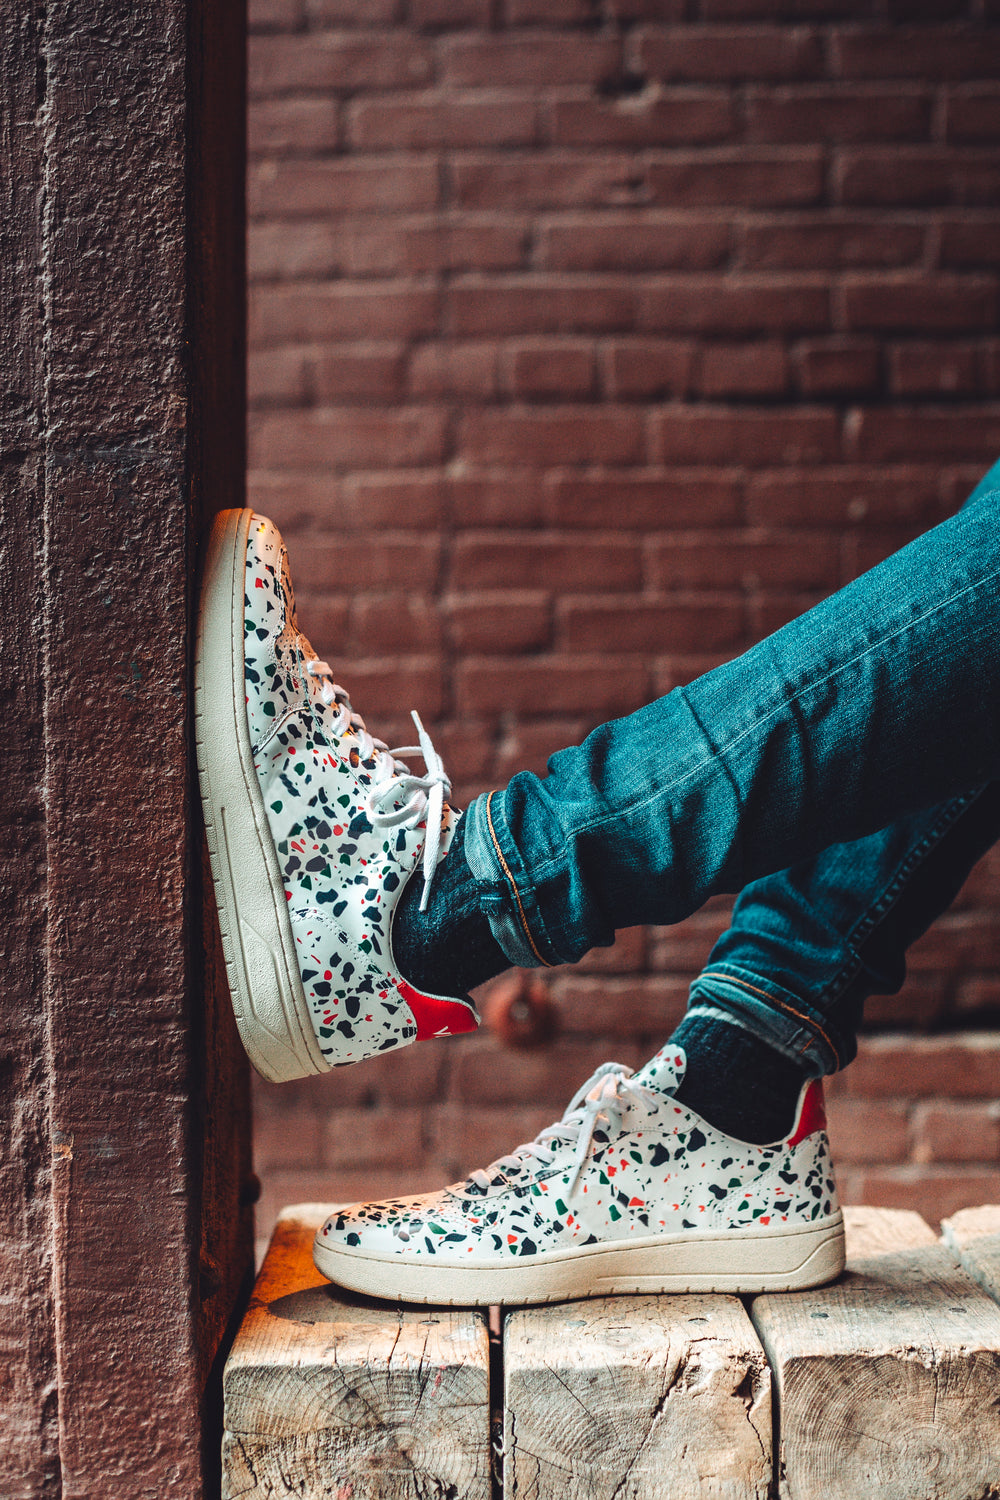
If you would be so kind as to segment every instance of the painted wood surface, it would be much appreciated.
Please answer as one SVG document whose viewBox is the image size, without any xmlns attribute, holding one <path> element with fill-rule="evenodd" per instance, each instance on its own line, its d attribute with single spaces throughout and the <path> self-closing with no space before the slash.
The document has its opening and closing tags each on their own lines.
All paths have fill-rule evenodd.
<svg viewBox="0 0 1000 1500">
<path fill-rule="evenodd" d="M 400 1307 L 336 1290 L 312 1267 L 311 1240 L 329 1207 L 301 1205 L 281 1217 L 251 1302 L 225 1370 L 224 1495 L 232 1500 L 264 1500 L 288 1495 L 300 1500 L 338 1497 L 342 1500 L 490 1500 L 489 1352 L 485 1311 Z"/>
<path fill-rule="evenodd" d="M 805 1292 L 757 1297 L 750 1312 L 772 1367 L 780 1415 L 779 1494 L 782 1500 L 848 1500 L 877 1495 L 883 1500 L 979 1500 L 1000 1482 L 1000 1423 L 996 1415 L 1000 1382 L 1000 1310 L 917 1216 L 868 1212 L 848 1238 L 848 1264 L 844 1276 L 833 1285 Z"/>
</svg>

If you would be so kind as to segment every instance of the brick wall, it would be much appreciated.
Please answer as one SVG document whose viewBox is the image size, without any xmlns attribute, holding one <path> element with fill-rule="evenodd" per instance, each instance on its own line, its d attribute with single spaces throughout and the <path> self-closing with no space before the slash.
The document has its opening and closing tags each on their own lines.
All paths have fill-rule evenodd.
<svg viewBox="0 0 1000 1500">
<path fill-rule="evenodd" d="M 407 710 L 419 707 L 465 800 L 618 714 L 739 650 L 952 510 L 1000 450 L 1000 207 L 1000 12 L 986 0 L 397 0 L 251 0 L 251 503 L 276 517 L 290 540 L 305 625 L 376 730 L 394 743 L 409 741 Z M 540 1054 L 511 1054 L 490 1033 L 282 1090 L 258 1089 L 258 1162 L 265 1180 L 264 1223 L 280 1199 L 362 1195 L 438 1183 L 547 1124 L 592 1065 L 610 1055 L 636 1061 L 665 1035 L 726 913 L 720 901 L 678 928 L 624 934 L 616 948 L 551 978 L 563 1035 Z M 983 1034 L 1000 1006 L 1000 860 L 985 860 L 954 909 L 917 948 L 904 996 L 871 1005 L 870 1023 L 937 1034 L 875 1036 L 832 1095 L 834 1126 L 848 1196 L 939 1211 L 999 1193 L 998 1044 Z"/>
</svg>

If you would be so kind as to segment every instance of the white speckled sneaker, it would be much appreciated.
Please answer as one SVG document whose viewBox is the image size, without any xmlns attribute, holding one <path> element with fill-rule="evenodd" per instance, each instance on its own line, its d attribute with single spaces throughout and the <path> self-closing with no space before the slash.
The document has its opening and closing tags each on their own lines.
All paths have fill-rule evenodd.
<svg viewBox="0 0 1000 1500">
<path fill-rule="evenodd" d="M 196 743 L 209 849 L 228 976 L 240 1035 L 255 1068 L 275 1082 L 321 1072 L 420 1039 L 474 1030 L 479 1018 L 468 998 L 424 994 L 407 984 L 394 967 L 391 937 L 392 911 L 422 857 L 425 886 L 444 856 L 459 816 L 446 802 L 451 787 L 428 736 L 415 716 L 421 746 L 392 751 L 372 736 L 298 628 L 285 548 L 274 524 L 249 510 L 229 510 L 215 518 L 204 571 L 196 664 Z M 422 753 L 428 773 L 417 776 L 396 756 Z"/>
<path fill-rule="evenodd" d="M 470 1305 L 533 1303 L 619 1293 L 752 1292 L 805 1288 L 829 1280 L 844 1267 L 844 1233 L 831 1166 L 820 1082 L 804 1085 L 790 1138 L 762 1146 L 734 1140 L 676 1102 L 673 1095 L 685 1069 L 684 1053 L 669 1044 L 635 1075 L 616 1062 L 603 1065 L 573 1098 L 562 1121 L 464 1182 L 420 1197 L 351 1206 L 335 1213 L 321 1226 L 313 1246 L 316 1268 L 343 1287 L 379 1297 L 422 1303 Z"/>
</svg>

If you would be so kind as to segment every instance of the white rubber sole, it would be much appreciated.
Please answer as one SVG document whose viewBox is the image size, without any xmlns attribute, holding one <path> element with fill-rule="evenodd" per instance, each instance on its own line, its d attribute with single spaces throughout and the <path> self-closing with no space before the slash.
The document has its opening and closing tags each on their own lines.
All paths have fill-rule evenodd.
<svg viewBox="0 0 1000 1500">
<path fill-rule="evenodd" d="M 252 1064 L 267 1080 L 281 1082 L 329 1070 L 312 1026 L 302 986 L 281 874 L 254 765 L 245 708 L 243 641 L 246 549 L 252 510 L 226 510 L 216 517 L 207 548 L 203 574 L 195 669 L 195 741 L 205 825 L 227 974 L 239 1034 Z"/>
<path fill-rule="evenodd" d="M 616 1294 L 697 1293 L 757 1293 L 805 1289 L 831 1280 L 843 1269 L 845 1257 L 843 1219 L 840 1211 L 818 1225 L 773 1231 L 745 1230 L 696 1235 L 683 1234 L 627 1243 L 548 1252 L 507 1264 L 476 1268 L 451 1257 L 408 1261 L 402 1256 L 371 1256 L 347 1247 L 325 1245 L 318 1234 L 314 1246 L 314 1264 L 323 1275 L 343 1288 L 384 1299 L 438 1305 L 474 1306 L 500 1304 L 525 1305 Z"/>
</svg>

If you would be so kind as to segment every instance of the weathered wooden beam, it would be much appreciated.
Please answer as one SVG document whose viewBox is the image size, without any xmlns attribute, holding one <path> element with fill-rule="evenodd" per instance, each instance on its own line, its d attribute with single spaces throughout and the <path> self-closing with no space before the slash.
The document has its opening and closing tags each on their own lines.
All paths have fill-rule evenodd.
<svg viewBox="0 0 1000 1500">
<path fill-rule="evenodd" d="M 225 1369 L 224 1495 L 232 1500 L 271 1500 L 287 1495 L 298 1500 L 424 1500 L 430 1496 L 461 1500 L 490 1500 L 489 1352 L 486 1314 L 475 1310 L 398 1307 L 337 1290 L 313 1268 L 311 1242 L 330 1206 L 299 1205 L 281 1215 L 252 1300 Z"/>
<path fill-rule="evenodd" d="M 771 1381 L 764 1354 L 739 1300 L 722 1296 L 620 1296 L 519 1310 L 507 1317 L 504 1338 L 504 1500 L 708 1500 L 760 1500 L 771 1492 Z"/>
<path fill-rule="evenodd" d="M 997 1420 L 997 1376 L 1000 1347 L 1000 1310 L 916 1215 L 867 1211 L 848 1213 L 847 1272 L 836 1284 L 810 1291 L 757 1297 L 750 1312 L 772 1366 L 781 1427 L 777 1469 L 780 1500 L 854 1500 L 875 1495 L 882 1500 L 976 1500 L 992 1492 L 1000 1479 L 1000 1424 Z"/>
<path fill-rule="evenodd" d="M 973 1279 L 996 1300 L 1000 1302 L 1000 1204 L 962 1210 L 942 1222 L 942 1240 L 958 1257 L 963 1267 Z"/>
<path fill-rule="evenodd" d="M 6 1500 L 218 1494 L 218 1435 L 209 1416 L 209 1371 L 251 1267 L 248 1089 L 225 991 L 212 988 L 211 931 L 201 925 L 199 824 L 190 743 L 189 673 L 197 539 L 213 508 L 241 503 L 243 460 L 243 7 L 235 0 L 0 0 L 0 63 L 3 69 L 4 251 L 0 264 L 4 576 L 8 591 L 5 858 L 9 952 L 0 993 L 0 1034 L 3 1038 L 0 1353 L 5 1376 L 0 1431 L 0 1494 Z"/>
</svg>

